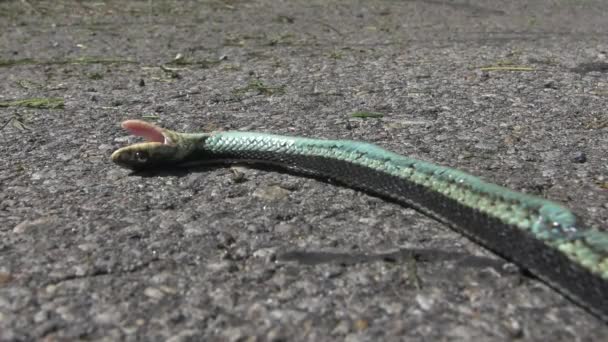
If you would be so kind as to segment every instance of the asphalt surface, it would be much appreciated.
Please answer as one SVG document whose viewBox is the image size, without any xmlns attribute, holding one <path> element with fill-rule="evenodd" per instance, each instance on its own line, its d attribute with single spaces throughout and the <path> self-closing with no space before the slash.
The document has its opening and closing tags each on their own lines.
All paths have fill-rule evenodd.
<svg viewBox="0 0 608 342">
<path fill-rule="evenodd" d="M 608 2 L 598 0 L 488 1 L 137 1 L 0 1 L 0 341 L 132 340 L 195 341 L 294 341 L 503 340 L 608 341 L 606 324 L 508 262 L 414 210 L 323 181 L 266 170 L 222 167 L 133 174 L 110 163 L 109 155 L 117 148 L 134 141 L 118 126 L 123 119 L 145 119 L 178 131 L 249 130 L 305 136 L 369 141 L 400 153 L 462 169 L 513 189 L 544 196 L 572 208 L 588 225 L 608 229 L 608 19 Z"/>
</svg>

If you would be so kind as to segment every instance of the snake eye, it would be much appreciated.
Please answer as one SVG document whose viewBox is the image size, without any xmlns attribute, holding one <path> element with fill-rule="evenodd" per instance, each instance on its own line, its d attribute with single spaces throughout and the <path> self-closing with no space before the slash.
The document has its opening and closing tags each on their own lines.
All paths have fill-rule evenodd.
<svg viewBox="0 0 608 342">
<path fill-rule="evenodd" d="M 135 160 L 140 163 L 144 163 L 147 162 L 148 158 L 148 153 L 143 151 L 136 151 L 134 155 Z"/>
</svg>

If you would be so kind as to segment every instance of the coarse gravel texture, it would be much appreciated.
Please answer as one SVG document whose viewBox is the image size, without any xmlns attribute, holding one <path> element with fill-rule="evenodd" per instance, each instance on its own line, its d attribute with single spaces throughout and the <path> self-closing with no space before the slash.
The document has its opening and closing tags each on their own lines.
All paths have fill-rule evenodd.
<svg viewBox="0 0 608 342">
<path fill-rule="evenodd" d="M 133 141 L 119 126 L 121 120 L 143 118 L 177 131 L 246 130 L 372 142 L 399 153 L 461 169 L 510 188 L 546 197 L 572 208 L 589 225 L 608 229 L 608 20 L 608 2 L 601 0 L 571 0 L 319 1 L 221 0 L 205 1 L 0 1 L 0 341 L 126 340 L 204 341 L 352 341 L 447 340 L 608 341 L 606 324 L 508 262 L 418 212 L 329 182 L 252 168 L 214 168 L 133 174 L 109 162 L 110 153 Z M 63 98 L 64 108 L 27 107 L 14 101 L 36 98 Z M 354 118 L 355 112 L 372 112 L 376 118 Z"/>
</svg>

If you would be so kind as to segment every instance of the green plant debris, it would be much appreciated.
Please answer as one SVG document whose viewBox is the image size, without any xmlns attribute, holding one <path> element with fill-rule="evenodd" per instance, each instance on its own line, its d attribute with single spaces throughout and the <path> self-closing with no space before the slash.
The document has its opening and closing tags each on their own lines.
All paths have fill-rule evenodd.
<svg viewBox="0 0 608 342">
<path fill-rule="evenodd" d="M 376 112 L 362 111 L 356 111 L 351 114 L 351 117 L 356 118 L 365 118 L 363 119 L 372 118 L 380 118 L 384 117 L 384 114 Z"/>
<path fill-rule="evenodd" d="M 80 64 L 138 64 L 139 62 L 127 59 L 115 58 L 93 57 L 81 57 L 77 58 L 69 59 L 43 60 L 39 60 L 27 58 L 21 59 L 12 59 L 0 60 L 0 67 L 10 67 L 20 65 L 57 65 Z"/>
<path fill-rule="evenodd" d="M 38 83 L 32 81 L 26 80 L 19 80 L 15 82 L 17 85 L 24 89 L 30 89 L 43 88 L 41 87 L 43 86 Z"/>
<path fill-rule="evenodd" d="M 480 70 L 483 71 L 534 71 L 536 70 L 532 67 L 523 66 L 511 65 L 495 65 L 497 66 L 493 66 L 481 67 Z"/>
<path fill-rule="evenodd" d="M 89 57 L 79 57 L 81 58 L 70 59 L 63 61 L 59 61 L 55 64 L 139 64 L 139 62 L 127 59 L 115 58 L 90 57 Z M 53 64 L 55 63 L 50 63 Z"/>
<path fill-rule="evenodd" d="M 242 70 L 242 67 L 238 64 L 224 64 L 222 68 L 222 70 L 231 71 L 238 71 Z"/>
<path fill-rule="evenodd" d="M 417 263 L 417 261 L 414 255 L 410 253 L 408 253 L 408 255 L 406 259 L 407 271 L 407 280 L 418 290 L 422 289 L 422 282 L 418 274 Z"/>
<path fill-rule="evenodd" d="M 0 131 L 2 130 L 10 124 L 15 128 L 20 131 L 30 130 L 30 128 L 26 125 L 25 124 L 23 117 L 19 115 L 14 115 L 1 126 L 0 127 Z"/>
<path fill-rule="evenodd" d="M 289 33 L 275 37 L 271 38 L 268 43 L 269 46 L 284 45 L 292 45 L 294 41 L 296 35 Z"/>
<path fill-rule="evenodd" d="M 269 86 L 265 84 L 260 80 L 251 80 L 248 85 L 242 88 L 237 88 L 233 90 L 233 93 L 238 94 L 253 90 L 257 91 L 260 94 L 266 95 L 283 94 L 285 93 L 285 86 L 281 85 L 282 86 Z"/>
<path fill-rule="evenodd" d="M 587 129 L 602 129 L 608 127 L 608 117 L 602 118 L 604 117 L 594 117 L 583 126 Z"/>
<path fill-rule="evenodd" d="M 343 55 L 340 51 L 334 50 L 329 55 L 330 58 L 338 60 L 338 59 L 342 59 Z"/>
<path fill-rule="evenodd" d="M 224 45 L 227 46 L 234 46 L 241 47 L 245 45 L 245 38 L 242 37 L 237 35 L 228 35 L 224 40 Z"/>
<path fill-rule="evenodd" d="M 59 109 L 64 108 L 64 100 L 61 98 L 33 98 L 29 99 L 25 99 L 21 100 L 9 101 L 0 102 L 0 107 L 24 107 L 42 109 Z"/>
<path fill-rule="evenodd" d="M 336 33 L 340 36 L 343 36 L 343 33 L 342 33 L 336 28 L 326 22 L 325 22 L 321 20 L 317 20 L 313 19 L 312 21 L 313 21 L 323 26 Z"/>
<path fill-rule="evenodd" d="M 23 59 L 14 59 L 0 60 L 0 67 L 9 67 L 18 65 L 37 64 L 35 60 L 27 58 Z"/>
<path fill-rule="evenodd" d="M 164 73 L 166 75 L 170 78 L 173 79 L 180 79 L 183 77 L 177 72 L 185 69 L 181 68 L 174 68 L 168 67 L 164 65 L 160 65 L 160 68 Z"/>
</svg>

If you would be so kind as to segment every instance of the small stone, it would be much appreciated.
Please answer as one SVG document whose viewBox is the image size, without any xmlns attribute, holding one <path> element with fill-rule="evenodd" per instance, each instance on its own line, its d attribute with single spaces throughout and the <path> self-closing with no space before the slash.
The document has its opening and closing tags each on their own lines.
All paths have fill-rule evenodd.
<svg viewBox="0 0 608 342">
<path fill-rule="evenodd" d="M 580 151 L 575 153 L 572 159 L 573 162 L 578 163 L 585 163 L 587 160 L 586 154 L 584 152 Z"/>
<path fill-rule="evenodd" d="M 46 287 L 45 290 L 47 294 L 51 295 L 55 293 L 57 289 L 57 285 L 51 284 Z"/>
<path fill-rule="evenodd" d="M 233 261 L 234 260 L 242 260 L 246 259 L 251 255 L 250 250 L 248 246 L 244 245 L 245 246 L 240 246 L 237 248 L 236 248 L 232 254 Z"/>
<path fill-rule="evenodd" d="M 7 272 L 4 272 L 0 271 L 0 285 L 6 284 L 10 282 L 13 278 L 11 274 Z"/>
<path fill-rule="evenodd" d="M 177 289 L 173 287 L 162 285 L 164 286 L 160 286 L 160 288 L 164 293 L 171 294 L 175 294 L 177 293 Z"/>
<path fill-rule="evenodd" d="M 490 75 L 488 71 L 482 70 L 477 72 L 477 76 L 480 82 L 481 81 L 485 81 L 489 79 L 490 77 Z"/>
<path fill-rule="evenodd" d="M 41 310 L 35 314 L 33 318 L 35 323 L 39 323 L 44 321 L 48 319 L 48 311 L 44 310 Z"/>
<path fill-rule="evenodd" d="M 398 315 L 404 312 L 404 306 L 402 303 L 398 302 L 390 302 L 388 303 L 384 303 L 381 305 L 382 309 L 386 311 L 389 315 Z"/>
<path fill-rule="evenodd" d="M 164 293 L 160 290 L 156 288 L 149 287 L 144 290 L 144 295 L 146 295 L 148 297 L 156 299 L 161 299 L 164 297 Z"/>
<path fill-rule="evenodd" d="M 110 310 L 102 312 L 101 312 L 97 314 L 94 318 L 95 322 L 102 324 L 111 324 L 116 323 L 118 320 L 119 322 L 120 314 L 118 311 L 114 310 Z"/>
<path fill-rule="evenodd" d="M 73 154 L 69 153 L 58 153 L 56 158 L 62 161 L 67 161 L 73 158 Z"/>
<path fill-rule="evenodd" d="M 103 151 L 107 151 L 112 149 L 113 147 L 107 144 L 102 144 L 98 146 L 98 150 Z"/>
<path fill-rule="evenodd" d="M 227 260 L 223 260 L 223 261 L 212 263 L 207 264 L 207 268 L 212 272 L 233 272 L 237 270 L 237 268 L 232 261 Z"/>
<path fill-rule="evenodd" d="M 549 89 L 557 89 L 558 87 L 556 82 L 552 80 L 549 80 L 543 84 L 544 88 Z"/>
<path fill-rule="evenodd" d="M 77 248 L 85 252 L 94 251 L 98 249 L 99 247 L 97 244 L 93 243 L 85 243 L 77 245 Z"/>
<path fill-rule="evenodd" d="M 357 319 L 354 323 L 354 327 L 359 331 L 365 330 L 369 327 L 369 323 L 367 320 L 361 319 Z"/>
<path fill-rule="evenodd" d="M 69 307 L 64 305 L 65 306 L 60 306 L 55 309 L 55 312 L 64 320 L 68 322 L 74 321 L 76 317 L 74 315 L 70 309 Z"/>
<path fill-rule="evenodd" d="M 257 250 L 253 253 L 253 257 L 260 258 L 262 258 L 268 261 L 271 261 L 276 258 L 276 248 L 262 248 Z"/>
<path fill-rule="evenodd" d="M 521 339 L 524 335 L 524 331 L 520 322 L 514 319 L 508 319 L 505 325 L 509 334 L 510 339 Z"/>
<path fill-rule="evenodd" d="M 516 265 L 513 263 L 507 262 L 502 265 L 502 270 L 510 274 L 517 274 L 521 272 L 521 269 Z"/>
<path fill-rule="evenodd" d="M 125 143 L 129 141 L 130 137 L 131 136 L 123 136 L 121 137 L 116 137 L 114 140 L 114 142 L 121 143 Z"/>
<path fill-rule="evenodd" d="M 434 302 L 433 298 L 427 296 L 419 295 L 416 295 L 415 299 L 418 304 L 422 310 L 427 311 L 428 311 L 434 306 Z"/>
<path fill-rule="evenodd" d="M 232 167 L 230 168 L 231 174 L 231 178 L 234 183 L 242 183 L 246 181 L 247 181 L 246 174 L 243 170 L 247 170 L 245 168 L 241 167 Z"/>
</svg>

